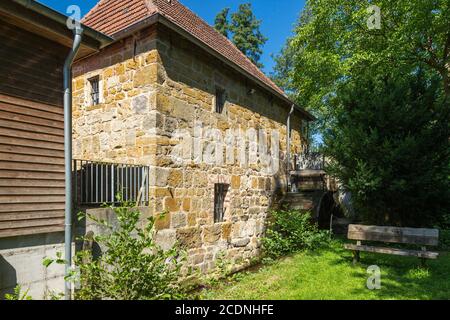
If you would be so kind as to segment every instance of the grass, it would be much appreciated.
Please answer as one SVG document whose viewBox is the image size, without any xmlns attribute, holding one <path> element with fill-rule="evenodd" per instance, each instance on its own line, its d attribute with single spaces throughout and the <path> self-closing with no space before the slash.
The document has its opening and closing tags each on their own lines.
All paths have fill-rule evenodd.
<svg viewBox="0 0 450 320">
<path fill-rule="evenodd" d="M 329 247 L 312 252 L 303 252 L 284 258 L 269 265 L 262 266 L 259 270 L 238 274 L 235 281 L 224 281 L 212 289 L 204 290 L 202 298 L 211 299 L 236 300 L 246 299 L 251 300 L 312 300 L 335 299 L 341 300 L 378 299 L 450 299 L 450 253 L 442 252 L 437 260 L 429 260 L 427 269 L 421 269 L 419 259 L 412 257 L 405 257 L 368 253 L 361 253 L 361 264 L 352 266 L 352 255 L 350 251 L 343 249 L 343 242 L 339 240 L 334 240 Z M 366 272 L 369 265 L 378 265 L 381 269 L 381 290 L 369 290 L 366 286 L 367 279 L 371 275 Z"/>
</svg>

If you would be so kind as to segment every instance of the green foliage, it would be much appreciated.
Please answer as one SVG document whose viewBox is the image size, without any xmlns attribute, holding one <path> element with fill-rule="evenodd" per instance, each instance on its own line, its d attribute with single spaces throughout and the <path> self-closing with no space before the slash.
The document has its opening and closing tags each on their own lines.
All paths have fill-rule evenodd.
<svg viewBox="0 0 450 320">
<path fill-rule="evenodd" d="M 440 230 L 439 239 L 439 244 L 441 249 L 444 250 L 450 250 L 450 229 L 448 230 Z"/>
<path fill-rule="evenodd" d="M 50 290 L 46 292 L 45 296 L 45 300 L 58 301 L 64 299 L 64 293 L 60 292 L 57 292 L 55 291 Z"/>
<path fill-rule="evenodd" d="M 450 212 L 447 213 L 441 216 L 441 218 L 437 225 L 438 228 L 442 229 L 446 229 L 450 230 Z M 449 178 L 450 180 L 450 177 Z"/>
<path fill-rule="evenodd" d="M 328 243 L 328 233 L 324 231 L 319 231 L 316 225 L 312 223 L 310 212 L 303 212 L 296 210 L 278 210 L 270 212 L 270 219 L 268 223 L 265 237 L 261 239 L 265 255 L 271 259 L 279 257 L 305 249 L 314 249 L 324 244 Z"/>
<path fill-rule="evenodd" d="M 215 267 L 205 275 L 199 273 L 197 283 L 194 287 L 194 290 L 199 294 L 195 297 L 202 300 L 209 298 L 204 296 L 207 291 L 226 283 L 230 285 L 234 285 L 243 279 L 247 275 L 251 273 L 250 269 L 256 265 L 260 265 L 261 261 L 260 257 L 254 257 L 245 261 L 248 263 L 245 269 L 237 272 L 235 267 L 237 262 L 226 258 L 226 251 L 222 251 L 217 253 L 215 260 Z"/>
<path fill-rule="evenodd" d="M 450 152 L 449 138 L 450 134 L 450 104 L 440 96 L 439 79 L 430 79 L 419 70 L 416 74 L 410 76 L 391 74 L 372 76 L 369 69 L 350 84 L 343 85 L 337 92 L 333 101 L 335 122 L 325 135 L 325 153 L 332 161 L 327 170 L 341 182 L 346 189 L 352 193 L 353 205 L 366 223 L 373 224 L 407 226 L 430 226 L 439 222 L 444 214 L 449 212 L 450 186 L 449 174 Z"/>
<path fill-rule="evenodd" d="M 340 84 L 351 82 L 370 65 L 374 74 L 379 74 L 392 71 L 401 74 L 409 74 L 421 67 L 432 76 L 438 76 L 446 95 L 450 95 L 450 23 L 450 2 L 446 0 L 412 0 L 408 1 L 380 0 L 373 2 L 365 0 L 308 0 L 297 27 L 291 45 L 296 53 L 292 76 L 298 95 L 298 103 L 311 109 L 318 116 L 320 128 L 324 131 L 333 119 L 333 98 Z M 367 22 L 373 13 L 367 9 L 373 3 L 381 9 L 381 29 L 369 29 Z"/>
<path fill-rule="evenodd" d="M 238 49 L 243 53 L 256 65 L 262 69 L 263 65 L 259 61 L 261 57 L 262 53 L 261 47 L 266 43 L 267 39 L 260 31 L 261 20 L 258 20 L 253 13 L 252 8 L 250 3 L 240 4 L 237 12 L 233 13 L 231 16 L 231 22 L 228 21 L 229 8 L 225 8 L 216 16 L 215 23 L 215 27 L 219 32 L 227 37 L 231 35 L 231 39 Z"/>
<path fill-rule="evenodd" d="M 293 77 L 294 60 L 295 56 L 295 52 L 294 48 L 291 44 L 292 38 L 289 38 L 286 42 L 281 51 L 276 55 L 272 55 L 273 60 L 274 58 L 275 65 L 269 77 L 281 88 L 294 100 L 297 98 L 295 92 L 296 89 L 292 81 Z"/>
<path fill-rule="evenodd" d="M 331 241 L 329 245 L 313 252 L 305 251 L 287 257 L 243 275 L 238 282 L 229 283 L 225 282 L 209 290 L 202 292 L 205 298 L 215 300 L 400 300 L 441 300 L 450 298 L 450 283 L 448 274 L 450 269 L 450 252 L 441 252 L 438 259 L 427 261 L 429 269 L 419 268 L 420 260 L 416 257 L 409 257 L 371 253 L 362 253 L 361 264 L 354 266 L 352 262 L 352 252 L 343 248 L 343 241 L 336 239 Z M 369 290 L 366 285 L 369 275 L 366 268 L 371 265 L 378 265 L 382 270 L 381 290 Z"/>
<path fill-rule="evenodd" d="M 83 251 L 77 252 L 74 262 L 76 267 L 68 280 L 78 283 L 80 287 L 76 292 L 76 299 L 83 300 L 151 300 L 177 299 L 185 297 L 185 290 L 179 281 L 183 262 L 185 258 L 175 247 L 165 252 L 154 243 L 154 218 L 149 218 L 144 227 L 139 226 L 141 213 L 129 203 L 123 203 L 122 205 L 110 208 L 115 212 L 118 222 L 118 226 L 113 226 L 104 221 L 91 216 L 88 217 L 103 226 L 109 231 L 102 235 L 94 236 L 93 240 L 101 247 L 103 252 L 100 257 L 93 257 L 90 251 Z M 44 264 L 48 266 L 51 260 L 45 259 Z M 85 242 L 92 239 L 85 238 Z"/>
<path fill-rule="evenodd" d="M 32 297 L 28 295 L 29 289 L 24 292 L 22 292 L 22 287 L 19 285 L 17 285 L 14 289 L 14 293 L 12 294 L 6 294 L 5 296 L 5 300 L 13 301 L 20 300 L 32 300 Z"/>
<path fill-rule="evenodd" d="M 66 263 L 64 262 L 67 261 L 63 259 L 61 251 L 56 253 L 56 257 L 55 259 L 46 257 L 43 261 L 42 264 L 47 268 L 52 264 L 54 263 L 62 265 Z"/>
<path fill-rule="evenodd" d="M 228 277 L 232 273 L 233 267 L 233 263 L 229 260 L 226 259 L 226 252 L 217 252 L 215 260 L 215 268 L 206 275 L 201 275 L 199 276 L 201 284 L 211 287 L 217 285 L 220 281 Z"/>
<path fill-rule="evenodd" d="M 228 19 L 228 15 L 230 10 L 230 8 L 224 8 L 223 10 L 218 13 L 215 19 L 214 24 L 215 29 L 218 31 L 223 35 L 228 38 L 229 28 L 230 28 Z"/>
<path fill-rule="evenodd" d="M 443 0 L 424 1 L 420 0 L 404 1 L 380 0 L 374 3 L 363 0 L 309 0 L 299 20 L 294 35 L 278 57 L 273 78 L 277 83 L 289 89 L 297 103 L 308 108 L 319 119 L 311 129 L 314 134 L 318 129 L 324 136 L 328 155 L 335 160 L 329 171 L 341 180 L 346 188 L 352 191 L 356 208 L 366 220 L 374 223 L 404 225 L 442 224 L 442 217 L 449 214 L 448 195 L 450 162 L 448 158 L 448 102 L 450 98 L 450 2 Z M 381 9 L 381 29 L 369 28 L 368 21 L 375 11 L 368 10 L 373 3 Z M 421 80 L 415 79 L 418 73 Z"/>
<path fill-rule="evenodd" d="M 232 39 L 235 45 L 254 63 L 261 68 L 264 66 L 259 62 L 262 52 L 261 47 L 266 43 L 267 39 L 260 31 L 261 20 L 257 20 L 252 11 L 251 4 L 247 3 L 239 6 L 238 12 L 232 14 L 230 29 L 233 35 Z"/>
</svg>

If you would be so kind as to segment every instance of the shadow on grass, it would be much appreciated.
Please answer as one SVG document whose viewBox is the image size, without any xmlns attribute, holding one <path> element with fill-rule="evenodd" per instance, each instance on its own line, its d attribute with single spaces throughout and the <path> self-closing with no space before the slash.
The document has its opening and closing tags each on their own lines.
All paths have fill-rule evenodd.
<svg viewBox="0 0 450 320">
<path fill-rule="evenodd" d="M 344 240 L 338 239 L 332 241 L 330 245 L 313 251 L 300 252 L 277 260 L 270 264 L 263 264 L 242 273 L 232 281 L 225 281 L 206 291 L 207 297 L 215 299 L 290 299 L 312 299 L 316 300 L 333 299 L 436 299 L 450 299 L 450 254 L 442 252 L 437 260 L 428 262 L 428 269 L 419 268 L 420 263 L 419 259 L 412 257 L 405 257 L 368 253 L 361 253 L 361 263 L 353 267 L 352 262 L 352 252 L 343 248 Z M 381 290 L 369 290 L 366 285 L 368 277 L 372 275 L 366 272 L 369 265 L 378 265 L 381 270 Z"/>
<path fill-rule="evenodd" d="M 377 299 L 431 299 L 435 300 L 450 299 L 450 255 L 446 252 L 441 252 L 438 260 L 431 260 L 427 262 L 427 268 L 421 268 L 419 259 L 412 257 L 405 257 L 361 252 L 361 262 L 353 267 L 352 260 L 352 253 L 342 247 L 344 242 L 340 239 L 333 242 L 330 248 L 322 249 L 316 252 L 307 253 L 308 256 L 319 256 L 327 251 L 331 251 L 335 255 L 329 261 L 330 268 L 340 266 L 353 269 L 349 276 L 361 283 L 360 287 L 351 289 L 349 293 L 359 296 L 367 295 L 369 289 L 366 287 L 366 282 L 370 274 L 366 271 L 369 266 L 374 265 L 380 267 L 381 273 L 381 289 L 372 291 L 373 296 Z"/>
</svg>

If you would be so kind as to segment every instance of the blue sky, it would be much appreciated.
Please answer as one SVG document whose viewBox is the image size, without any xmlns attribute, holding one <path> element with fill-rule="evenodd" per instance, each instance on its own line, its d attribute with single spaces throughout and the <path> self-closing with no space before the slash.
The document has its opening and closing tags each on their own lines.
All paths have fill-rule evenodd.
<svg viewBox="0 0 450 320">
<path fill-rule="evenodd" d="M 261 32 L 269 39 L 263 49 L 264 51 L 261 61 L 265 66 L 264 70 L 267 74 L 271 71 L 274 64 L 270 54 L 279 52 L 286 40 L 292 33 L 293 26 L 305 4 L 305 0 L 280 0 L 276 1 L 272 0 L 179 0 L 205 20 L 212 25 L 216 14 L 223 8 L 228 7 L 234 12 L 241 3 L 250 2 L 252 3 L 253 10 L 257 18 L 262 20 Z M 97 0 L 40 0 L 38 1 L 61 12 L 65 13 L 67 7 L 74 4 L 79 5 L 84 16 L 97 2 Z"/>
</svg>

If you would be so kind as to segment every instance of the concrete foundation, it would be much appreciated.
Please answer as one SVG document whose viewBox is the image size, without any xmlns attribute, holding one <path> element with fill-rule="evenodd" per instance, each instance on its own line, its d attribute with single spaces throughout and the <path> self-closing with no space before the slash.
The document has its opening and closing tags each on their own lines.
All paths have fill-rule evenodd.
<svg viewBox="0 0 450 320">
<path fill-rule="evenodd" d="M 14 288 L 18 285 L 22 286 L 22 291 L 29 290 L 27 294 L 35 300 L 49 298 L 52 292 L 56 293 L 60 293 L 64 292 L 64 265 L 53 264 L 47 268 L 43 265 L 43 261 L 46 257 L 55 258 L 57 252 L 62 252 L 64 257 L 64 233 L 53 233 L 47 234 L 16 237 L 0 239 L 0 300 L 4 298 L 5 294 L 14 292 Z"/>
</svg>

